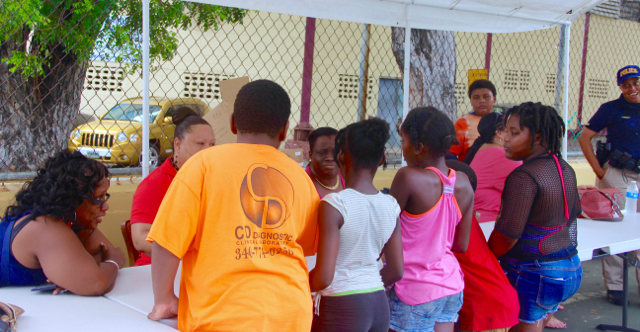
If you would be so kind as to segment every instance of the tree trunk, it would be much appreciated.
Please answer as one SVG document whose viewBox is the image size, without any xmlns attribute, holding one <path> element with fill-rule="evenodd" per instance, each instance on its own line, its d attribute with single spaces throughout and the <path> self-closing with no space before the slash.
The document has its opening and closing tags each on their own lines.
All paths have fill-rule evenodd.
<svg viewBox="0 0 640 332">
<path fill-rule="evenodd" d="M 60 43 L 55 45 L 31 45 L 32 49 L 36 47 L 46 47 L 50 53 L 43 68 L 44 74 L 25 79 L 19 72 L 11 73 L 8 65 L 0 62 L 0 134 L 0 172 L 32 171 L 40 167 L 45 159 L 61 149 L 67 147 L 67 142 L 79 109 L 86 71 L 86 63 L 78 63 L 77 58 L 66 51 Z M 13 51 L 26 50 L 26 43 L 18 44 L 10 39 L 0 45 L 0 58 L 7 58 Z M 29 31 L 25 28 L 23 32 L 28 35 Z"/>
<path fill-rule="evenodd" d="M 622 0 L 620 3 L 620 18 L 623 19 L 632 21 L 636 22 L 640 22 L 640 2 L 636 1 L 628 0 Z"/>
<path fill-rule="evenodd" d="M 446 113 L 454 122 L 457 118 L 457 108 L 455 95 L 456 58 L 454 33 L 450 31 L 443 31 L 411 29 L 411 43 L 409 101 L 409 109 L 426 106 L 433 106 Z M 404 50 L 405 28 L 392 27 L 392 49 L 397 62 L 401 70 L 404 71 Z"/>
</svg>

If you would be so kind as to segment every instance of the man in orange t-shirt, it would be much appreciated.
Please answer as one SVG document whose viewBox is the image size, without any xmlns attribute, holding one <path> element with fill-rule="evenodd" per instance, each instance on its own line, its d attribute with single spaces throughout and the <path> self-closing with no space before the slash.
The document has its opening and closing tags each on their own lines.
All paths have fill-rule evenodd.
<svg viewBox="0 0 640 332">
<path fill-rule="evenodd" d="M 496 100 L 496 89 L 491 81 L 484 79 L 480 79 L 475 81 L 470 85 L 468 93 L 473 110 L 472 112 L 458 119 L 454 125 L 456 132 L 456 137 L 460 144 L 452 146 L 449 152 L 455 154 L 461 162 L 464 160 L 468 151 L 475 141 L 480 135 L 478 131 L 478 124 L 483 116 L 493 111 L 493 107 Z"/>
<path fill-rule="evenodd" d="M 146 240 L 152 242 L 152 275 L 155 305 L 148 318 L 156 320 L 178 315 L 178 330 L 183 331 L 310 331 L 312 317 L 312 304 L 305 255 L 314 255 L 316 248 L 318 194 L 311 180 L 299 165 L 277 149 L 286 136 L 291 103 L 286 92 L 273 81 L 259 80 L 245 85 L 237 95 L 231 120 L 232 133 L 237 133 L 237 143 L 212 147 L 193 156 L 179 171 L 167 193 Z M 182 265 L 179 299 L 174 296 L 173 282 L 181 259 Z"/>
</svg>

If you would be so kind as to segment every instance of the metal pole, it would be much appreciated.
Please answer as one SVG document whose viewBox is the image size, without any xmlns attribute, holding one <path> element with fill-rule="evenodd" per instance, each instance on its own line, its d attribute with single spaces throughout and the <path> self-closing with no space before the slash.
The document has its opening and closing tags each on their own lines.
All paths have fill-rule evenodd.
<svg viewBox="0 0 640 332">
<path fill-rule="evenodd" d="M 409 101 L 410 75 L 411 77 L 410 68 L 411 44 L 411 28 L 409 20 L 409 5 L 405 5 L 405 28 L 404 51 L 404 59 L 403 82 L 403 111 L 402 115 L 403 123 L 409 111 Z M 402 157 L 402 167 L 406 166 L 406 161 Z"/>
<path fill-rule="evenodd" d="M 554 100 L 554 106 L 559 112 L 560 108 L 561 92 L 563 81 L 563 72 L 564 66 L 563 62 L 564 58 L 565 42 L 565 25 L 561 26 L 559 41 L 558 56 L 558 63 L 556 75 L 556 80 Z"/>
<path fill-rule="evenodd" d="M 569 72 L 570 50 L 570 38 L 571 22 L 570 22 L 564 26 L 565 31 L 564 38 L 564 58 L 563 62 L 564 66 L 564 86 L 563 109 L 563 120 L 566 128 L 568 129 L 569 109 Z M 566 160 L 567 159 L 568 139 L 567 135 L 565 130 L 563 137 L 562 157 Z"/>
<path fill-rule="evenodd" d="M 305 30 L 304 59 L 303 57 L 303 72 L 301 100 L 301 108 L 300 123 L 308 124 L 310 121 L 310 109 L 311 99 L 312 83 L 313 61 L 315 44 L 316 22 L 316 18 L 307 17 L 306 21 Z"/>
<path fill-rule="evenodd" d="M 487 79 L 489 79 L 490 71 L 491 56 L 492 42 L 492 33 L 488 33 L 487 36 L 486 46 L 485 57 L 485 68 L 487 71 Z"/>
<path fill-rule="evenodd" d="M 362 24 L 362 38 L 361 43 L 360 64 L 359 86 L 358 101 L 358 121 L 364 120 L 366 115 L 366 105 L 367 105 L 369 78 L 368 80 L 369 59 L 370 47 L 369 49 L 370 31 L 370 24 Z"/>
<path fill-rule="evenodd" d="M 141 164 L 142 168 L 142 178 L 144 179 L 149 173 L 149 116 L 149 83 L 150 77 L 149 73 L 150 67 L 150 34 L 149 23 L 150 19 L 149 10 L 150 0 L 142 0 L 143 8 L 143 42 L 142 40 L 143 54 L 142 64 L 143 70 L 143 118 L 142 125 L 143 123 L 142 136 L 142 160 Z"/>
</svg>

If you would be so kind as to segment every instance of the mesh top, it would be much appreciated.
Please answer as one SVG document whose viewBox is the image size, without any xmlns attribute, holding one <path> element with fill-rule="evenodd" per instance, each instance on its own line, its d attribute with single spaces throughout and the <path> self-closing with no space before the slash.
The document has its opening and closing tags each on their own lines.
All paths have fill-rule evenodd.
<svg viewBox="0 0 640 332">
<path fill-rule="evenodd" d="M 506 235 L 519 239 L 514 247 L 500 258 L 518 261 L 541 260 L 561 260 L 577 254 L 577 229 L 576 218 L 582 212 L 577 189 L 576 176 L 574 171 L 567 162 L 561 159 L 559 161 L 563 174 L 569 214 L 569 220 L 565 218 L 565 210 L 562 183 L 556 163 L 552 155 L 546 155 L 527 162 L 513 171 L 507 178 L 502 196 L 502 203 L 501 210 L 496 223 L 496 229 Z"/>
</svg>

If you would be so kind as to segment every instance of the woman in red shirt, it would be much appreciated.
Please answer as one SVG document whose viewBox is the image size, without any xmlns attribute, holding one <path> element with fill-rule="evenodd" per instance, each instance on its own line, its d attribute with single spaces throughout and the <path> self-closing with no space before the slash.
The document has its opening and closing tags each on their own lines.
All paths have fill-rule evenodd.
<svg viewBox="0 0 640 332">
<path fill-rule="evenodd" d="M 182 107 L 174 112 L 173 122 L 176 127 L 174 135 L 174 154 L 169 158 L 157 169 L 141 182 L 136 191 L 133 198 L 131 217 L 131 227 L 133 244 L 137 250 L 141 252 L 141 257 L 135 262 L 135 266 L 147 265 L 151 263 L 151 243 L 147 242 L 146 238 L 163 199 L 178 170 L 191 156 L 204 149 L 215 145 L 215 139 L 213 131 L 208 122 L 191 109 L 186 107 Z"/>
</svg>

